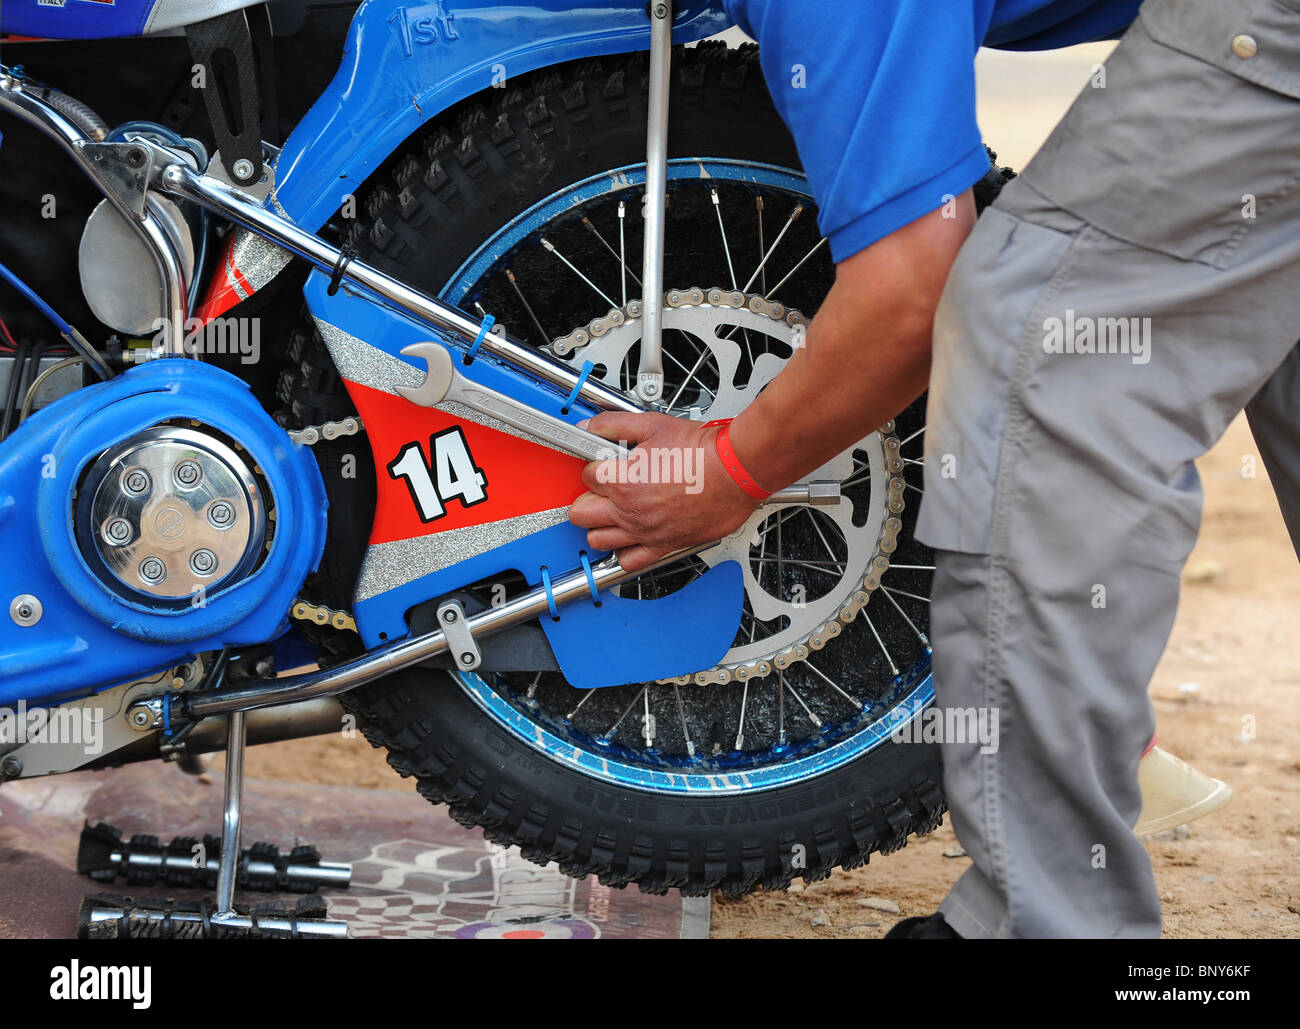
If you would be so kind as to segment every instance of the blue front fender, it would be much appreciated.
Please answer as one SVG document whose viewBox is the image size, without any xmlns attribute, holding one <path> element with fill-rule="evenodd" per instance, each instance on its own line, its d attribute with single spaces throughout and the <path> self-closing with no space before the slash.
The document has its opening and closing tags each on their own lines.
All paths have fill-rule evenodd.
<svg viewBox="0 0 1300 1029">
<path fill-rule="evenodd" d="M 268 202 L 306 229 L 316 230 L 401 143 L 432 118 L 466 97 L 540 68 L 573 59 L 649 49 L 649 31 L 645 0 L 596 0 L 576 8 L 573 0 L 532 0 L 528 3 L 504 4 L 490 0 L 458 0 L 453 8 L 446 0 L 420 4 L 395 3 L 390 0 L 367 0 L 356 12 L 349 31 L 340 68 L 331 83 L 291 134 L 276 161 L 276 188 Z M 673 42 L 692 42 L 721 31 L 731 25 L 718 0 L 678 0 Z"/>
</svg>

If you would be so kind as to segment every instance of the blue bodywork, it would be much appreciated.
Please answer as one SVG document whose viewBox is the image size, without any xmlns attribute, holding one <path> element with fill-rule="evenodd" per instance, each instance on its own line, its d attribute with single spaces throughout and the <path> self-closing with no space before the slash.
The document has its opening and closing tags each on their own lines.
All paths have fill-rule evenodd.
<svg viewBox="0 0 1300 1029">
<path fill-rule="evenodd" d="M 274 204 L 305 228 L 317 229 L 399 145 L 433 117 L 467 97 L 540 68 L 573 59 L 649 49 L 649 21 L 644 0 L 599 0 L 579 6 L 571 0 L 533 0 L 527 3 L 504 4 L 485 0 L 407 4 L 370 0 L 358 10 L 350 28 L 339 73 L 289 136 L 277 160 Z M 673 41 L 682 44 L 718 33 L 732 24 L 716 0 L 678 0 Z"/>
<path fill-rule="evenodd" d="M 271 640 L 286 629 L 285 615 L 323 550 L 327 503 L 315 459 L 266 414 L 243 381 L 215 367 L 188 359 L 156 361 L 68 395 L 29 418 L 0 448 L 0 539 L 4 539 L 4 578 L 8 591 L 36 595 L 43 607 L 42 619 L 31 627 L 20 627 L 7 617 L 0 619 L 0 705 L 22 698 L 43 701 L 87 692 L 175 664 L 196 653 Z M 278 530 L 261 565 L 249 578 L 207 596 L 203 605 L 169 610 L 127 600 L 108 589 L 88 568 L 75 539 L 73 506 L 79 480 L 92 458 L 140 431 L 170 419 L 195 419 L 237 441 L 260 467 L 274 501 Z"/>
</svg>

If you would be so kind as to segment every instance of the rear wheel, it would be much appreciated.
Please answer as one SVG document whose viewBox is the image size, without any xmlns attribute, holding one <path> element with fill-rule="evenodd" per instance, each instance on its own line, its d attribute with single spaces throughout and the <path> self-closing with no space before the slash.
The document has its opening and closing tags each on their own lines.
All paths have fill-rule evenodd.
<svg viewBox="0 0 1300 1029">
<path fill-rule="evenodd" d="M 746 571 L 746 608 L 732 649 L 717 667 L 677 680 L 579 692 L 558 673 L 461 675 L 415 669 L 343 695 L 369 739 L 432 800 L 500 844 L 518 844 L 526 856 L 614 885 L 736 893 L 855 866 L 939 825 L 943 809 L 937 746 L 891 741 L 891 733 L 933 699 L 926 637 L 931 557 L 910 535 L 922 487 L 923 401 L 824 468 L 848 498 L 840 509 L 781 508 L 757 515 L 740 542 L 622 586 L 624 596 L 653 596 L 679 588 L 716 560 L 737 559 Z M 478 98 L 395 157 L 347 234 L 364 259 L 471 312 L 491 314 L 515 336 L 558 353 L 615 387 L 629 390 L 636 366 L 646 92 L 644 55 L 564 65 Z M 793 145 L 762 84 L 754 50 L 707 45 L 675 52 L 664 280 L 671 286 L 664 344 L 670 409 L 699 419 L 737 413 L 780 368 L 831 284 L 834 271 Z M 312 583 L 317 603 L 345 607 L 367 526 L 356 502 L 357 481 L 339 478 L 327 453 L 324 468 L 334 503 L 325 573 Z M 298 340 L 299 368 L 282 385 L 298 422 L 338 416 L 342 394 L 318 339 Z"/>
</svg>

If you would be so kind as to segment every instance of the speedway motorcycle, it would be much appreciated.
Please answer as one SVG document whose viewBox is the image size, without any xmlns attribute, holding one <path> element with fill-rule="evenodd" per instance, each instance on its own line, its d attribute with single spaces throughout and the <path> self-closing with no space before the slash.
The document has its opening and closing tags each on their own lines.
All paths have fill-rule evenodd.
<svg viewBox="0 0 1300 1029">
<path fill-rule="evenodd" d="M 659 411 L 702 421 L 735 417 L 791 358 L 834 276 L 792 140 L 765 91 L 754 48 L 703 41 L 730 25 L 717 2 L 435 0 L 429 3 L 213 0 L 5 0 L 0 58 L 3 440 L 0 444 L 0 705 L 50 729 L 0 741 L 2 777 L 16 779 L 162 757 L 192 768 L 199 753 L 227 749 L 227 797 L 213 917 L 235 928 L 256 920 L 235 907 L 242 756 L 246 744 L 338 730 L 344 710 L 431 802 L 534 860 L 649 892 L 744 893 L 859 865 L 938 825 L 944 810 L 938 750 L 922 726 L 933 697 L 927 629 L 932 555 L 911 536 L 922 487 L 923 400 L 768 502 L 735 534 L 632 575 L 566 520 L 585 462 L 614 452 L 577 424 L 600 411 Z M 93 722 L 98 750 L 54 730 Z M 980 189 L 985 203 L 1004 176 L 994 167 Z"/>
</svg>

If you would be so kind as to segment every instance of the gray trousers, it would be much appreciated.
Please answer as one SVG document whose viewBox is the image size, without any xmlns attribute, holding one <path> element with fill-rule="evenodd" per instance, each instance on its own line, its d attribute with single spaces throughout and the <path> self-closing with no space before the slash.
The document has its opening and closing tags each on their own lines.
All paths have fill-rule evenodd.
<svg viewBox="0 0 1300 1029">
<path fill-rule="evenodd" d="M 940 909 L 964 937 L 1159 936 L 1160 904 L 1146 850 L 1132 832 L 1141 804 L 1136 767 L 1155 726 L 1146 688 L 1172 628 L 1183 565 L 1198 531 L 1202 494 L 1194 464 L 1245 406 L 1294 540 L 1300 540 L 1300 39 L 1300 0 L 1148 0 L 1138 20 L 1029 166 L 980 220 L 952 270 L 937 316 L 919 538 L 937 550 L 931 621 L 939 705 L 996 709 L 1000 735 L 995 753 L 981 754 L 979 743 L 944 742 L 945 785 L 955 831 L 973 860 Z"/>
</svg>

